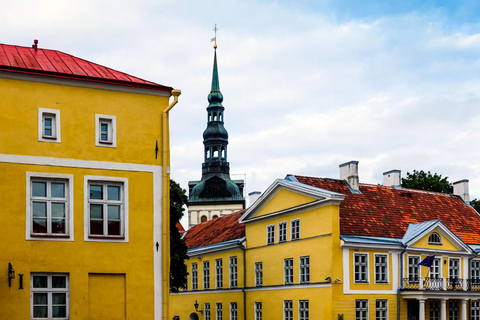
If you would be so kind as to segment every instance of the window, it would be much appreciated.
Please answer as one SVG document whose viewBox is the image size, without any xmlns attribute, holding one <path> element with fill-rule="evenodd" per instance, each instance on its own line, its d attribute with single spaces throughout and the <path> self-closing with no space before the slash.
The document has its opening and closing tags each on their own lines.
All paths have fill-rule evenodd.
<svg viewBox="0 0 480 320">
<path fill-rule="evenodd" d="M 293 258 L 287 258 L 289 259 L 284 259 L 284 277 L 285 283 L 286 285 L 291 284 L 293 284 Z"/>
<path fill-rule="evenodd" d="M 387 263 L 388 255 L 384 254 L 376 254 L 375 257 L 375 282 L 378 283 L 387 283 L 388 281 L 388 265 Z"/>
<path fill-rule="evenodd" d="M 440 313 L 439 306 L 439 302 L 434 300 L 430 300 L 430 320 L 438 320 L 440 319 L 439 314 Z"/>
<path fill-rule="evenodd" d="M 476 280 L 477 280 L 476 284 L 478 284 L 480 279 L 480 260 L 471 260 L 471 279 Z"/>
<path fill-rule="evenodd" d="M 255 302 L 255 320 L 262 320 L 262 303 L 260 302 Z"/>
<path fill-rule="evenodd" d="M 283 242 L 287 241 L 287 222 L 280 222 L 279 225 L 279 242 Z"/>
<path fill-rule="evenodd" d="M 198 290 L 198 270 L 197 263 L 192 263 L 192 273 L 191 277 L 192 281 L 192 290 Z"/>
<path fill-rule="evenodd" d="M 299 320 L 308 320 L 309 318 L 309 301 L 307 300 L 300 300 L 299 303 Z"/>
<path fill-rule="evenodd" d="M 408 281 L 411 283 L 418 283 L 419 279 L 419 268 L 418 264 L 420 261 L 420 257 L 418 256 L 408 256 Z"/>
<path fill-rule="evenodd" d="M 230 305 L 230 320 L 237 320 L 237 303 L 235 302 L 231 302 Z"/>
<path fill-rule="evenodd" d="M 284 320 L 293 320 L 293 302 L 290 300 L 284 300 Z"/>
<path fill-rule="evenodd" d="M 216 259 L 216 288 L 222 288 L 223 286 L 223 272 L 222 259 Z"/>
<path fill-rule="evenodd" d="M 309 256 L 303 256 L 305 257 L 300 257 L 300 283 L 309 283 L 310 279 L 310 271 Z"/>
<path fill-rule="evenodd" d="M 458 300 L 449 300 L 449 320 L 458 320 L 459 318 L 459 307 Z"/>
<path fill-rule="evenodd" d="M 480 320 L 480 300 L 471 300 L 471 320 Z"/>
<path fill-rule="evenodd" d="M 62 274 L 31 274 L 31 309 L 32 319 L 69 319 L 69 282 L 68 275 Z"/>
<path fill-rule="evenodd" d="M 355 319 L 358 320 L 368 320 L 368 300 L 356 300 L 355 303 Z"/>
<path fill-rule="evenodd" d="M 376 300 L 376 320 L 388 320 L 387 313 L 388 300 Z"/>
<path fill-rule="evenodd" d="M 300 219 L 296 219 L 291 221 L 291 240 L 296 240 L 300 239 Z"/>
<path fill-rule="evenodd" d="M 222 303 L 216 303 L 216 320 L 222 320 L 223 316 L 222 305 Z"/>
<path fill-rule="evenodd" d="M 91 240 L 92 238 L 107 239 L 121 239 L 128 240 L 126 234 L 126 222 L 128 222 L 127 213 L 127 179 L 106 178 L 101 180 L 94 180 L 86 176 L 88 188 L 88 196 L 86 210 L 88 207 L 88 236 Z"/>
<path fill-rule="evenodd" d="M 449 261 L 449 277 L 454 279 L 458 279 L 459 277 L 459 259 L 455 258 L 450 258 Z"/>
<path fill-rule="evenodd" d="M 61 142 L 60 131 L 60 110 L 39 108 L 38 111 L 38 140 L 46 142 L 57 142 L 57 143 Z"/>
<path fill-rule="evenodd" d="M 368 281 L 368 256 L 367 254 L 355 253 L 354 256 L 354 275 L 355 283 L 367 283 Z"/>
<path fill-rule="evenodd" d="M 441 237 L 438 233 L 434 232 L 429 236 L 428 241 L 428 243 L 431 244 L 435 244 L 440 245 L 442 244 Z"/>
<path fill-rule="evenodd" d="M 210 303 L 205 303 L 204 306 L 205 320 L 211 320 L 210 305 Z"/>
<path fill-rule="evenodd" d="M 72 240 L 69 235 L 73 229 L 73 208 L 71 204 L 71 199 L 73 199 L 73 189 L 70 187 L 73 181 L 73 175 L 60 175 L 44 173 L 27 173 L 27 199 L 29 203 L 27 210 L 27 239 L 35 239 L 40 237 L 47 238 L 66 238 L 63 240 Z"/>
<path fill-rule="evenodd" d="M 210 278 L 209 265 L 209 261 L 204 261 L 203 264 L 203 289 L 206 290 L 210 288 L 209 283 L 210 285 Z"/>
<path fill-rule="evenodd" d="M 275 240 L 275 225 L 271 225 L 267 226 L 267 244 L 274 244 Z"/>
<path fill-rule="evenodd" d="M 230 288 L 236 288 L 237 286 L 237 258 L 235 255 L 234 257 L 230 257 Z"/>
<path fill-rule="evenodd" d="M 95 145 L 97 146 L 116 147 L 116 117 L 114 116 L 96 114 L 95 117 L 96 124 L 95 127 Z"/>
<path fill-rule="evenodd" d="M 262 286 L 263 284 L 263 266 L 262 262 L 256 262 L 255 265 L 255 286 Z"/>
<path fill-rule="evenodd" d="M 440 258 L 435 258 L 430 269 L 429 275 L 431 279 L 439 279 L 441 274 L 440 275 L 441 270 L 440 266 L 441 260 Z"/>
</svg>

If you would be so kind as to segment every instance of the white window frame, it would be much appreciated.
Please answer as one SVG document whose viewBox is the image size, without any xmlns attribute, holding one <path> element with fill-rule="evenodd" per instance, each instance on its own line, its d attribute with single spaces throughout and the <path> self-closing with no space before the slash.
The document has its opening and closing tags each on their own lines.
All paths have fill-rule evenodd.
<svg viewBox="0 0 480 320">
<path fill-rule="evenodd" d="M 194 291 L 198 290 L 198 264 L 195 262 L 191 264 L 191 273 L 192 271 L 191 280 L 192 282 L 191 287 L 192 285 L 191 290 Z"/>
<path fill-rule="evenodd" d="M 285 221 L 279 223 L 278 232 L 278 241 L 279 243 L 288 241 L 287 240 L 287 222 Z"/>
<path fill-rule="evenodd" d="M 284 259 L 284 284 L 287 285 L 292 285 L 294 281 L 293 276 L 293 258 L 288 258 Z"/>
<path fill-rule="evenodd" d="M 223 261 L 221 258 L 215 260 L 216 276 L 216 288 L 218 289 L 223 288 Z"/>
<path fill-rule="evenodd" d="M 203 290 L 209 290 L 210 288 L 210 267 L 209 260 L 205 260 L 207 261 L 203 261 Z"/>
<path fill-rule="evenodd" d="M 478 259 L 472 259 L 470 265 L 470 279 L 479 280 L 480 280 L 480 260 Z M 480 308 L 480 305 L 479 306 Z"/>
<path fill-rule="evenodd" d="M 263 286 L 263 263 L 261 262 L 256 262 L 255 265 L 255 286 L 258 287 Z"/>
<path fill-rule="evenodd" d="M 38 141 L 60 143 L 61 141 L 61 129 L 60 110 L 43 108 L 38 108 Z M 44 136 L 44 119 L 46 115 L 51 115 L 53 119 L 52 122 L 52 136 Z"/>
<path fill-rule="evenodd" d="M 237 256 L 233 256 L 229 258 L 229 284 L 230 288 L 237 288 L 238 286 L 238 261 Z"/>
<path fill-rule="evenodd" d="M 375 283 L 378 284 L 388 284 L 389 282 L 389 258 L 389 254 L 385 253 L 375 253 L 374 256 L 374 265 L 375 279 Z M 377 281 L 377 257 L 379 256 L 384 256 L 385 258 L 385 281 Z"/>
<path fill-rule="evenodd" d="M 429 276 L 432 279 L 441 279 L 442 277 L 442 259 L 441 257 L 437 257 L 433 259 L 432 266 L 430 267 Z M 438 275 L 435 271 L 435 268 L 438 267 Z M 438 262 L 438 266 L 434 265 Z M 437 278 L 431 276 L 435 276 L 436 274 Z"/>
<path fill-rule="evenodd" d="M 310 256 L 301 256 L 299 260 L 299 275 L 300 283 L 310 283 Z M 302 273 L 303 271 L 303 275 Z"/>
<path fill-rule="evenodd" d="M 473 320 L 480 320 L 480 300 L 471 300 L 470 309 L 470 319 Z"/>
<path fill-rule="evenodd" d="M 216 303 L 216 320 L 222 320 L 223 318 L 223 310 L 222 303 Z"/>
<path fill-rule="evenodd" d="M 262 320 L 263 316 L 262 306 L 262 302 L 255 302 L 254 305 L 254 319 L 257 320 Z"/>
<path fill-rule="evenodd" d="M 448 263 L 448 277 L 451 278 L 452 278 L 451 265 L 452 261 L 457 261 L 457 269 L 456 267 L 457 276 L 454 278 L 459 279 L 461 278 L 461 259 L 459 258 L 450 258 L 449 256 Z"/>
<path fill-rule="evenodd" d="M 230 302 L 230 320 L 238 320 L 238 307 L 236 302 Z"/>
<path fill-rule="evenodd" d="M 283 320 L 293 320 L 293 301 L 291 300 L 284 300 L 283 307 L 283 316 L 284 314 Z"/>
<path fill-rule="evenodd" d="M 69 174 L 46 173 L 42 172 L 27 172 L 26 175 L 26 240 L 53 241 L 74 241 L 74 209 L 73 179 L 73 175 Z M 32 227 L 33 211 L 31 201 L 32 201 L 31 196 L 31 182 L 36 179 L 49 181 L 56 180 L 62 180 L 66 182 L 66 188 L 65 193 L 67 197 L 66 216 L 66 233 L 58 236 L 47 234 L 43 235 L 39 234 L 32 236 Z"/>
<path fill-rule="evenodd" d="M 95 114 L 95 145 L 103 147 L 111 147 L 116 148 L 117 144 L 117 137 L 116 120 L 116 116 L 100 114 Z M 101 140 L 101 123 L 109 123 L 108 130 L 109 139 L 105 140 Z"/>
<path fill-rule="evenodd" d="M 354 283 L 365 284 L 371 283 L 369 278 L 370 274 L 369 269 L 369 253 L 367 252 L 360 252 L 358 253 L 354 253 L 353 262 L 353 263 Z M 357 280 L 356 277 L 355 266 L 356 268 L 356 257 L 359 256 L 366 256 L 366 269 L 365 273 L 366 277 L 366 280 Z"/>
<path fill-rule="evenodd" d="M 266 235 L 267 233 L 267 239 L 266 244 L 269 245 L 274 244 L 275 242 L 275 224 L 271 224 L 273 225 L 267 225 L 267 230 Z"/>
<path fill-rule="evenodd" d="M 449 313 L 449 320 L 459 320 L 460 312 L 460 310 L 458 300 L 449 300 Z"/>
<path fill-rule="evenodd" d="M 388 300 L 386 299 L 378 299 L 375 301 L 376 313 L 376 320 L 388 320 Z M 380 314 L 380 316 L 379 317 L 379 312 L 382 313 L 383 311 L 384 315 Z M 381 304 L 385 303 L 384 304 L 384 305 Z"/>
<path fill-rule="evenodd" d="M 417 255 L 407 255 L 406 263 L 407 273 L 407 278 L 410 284 L 411 283 L 418 283 L 418 282 L 420 279 L 421 273 L 420 266 L 418 266 L 418 263 L 420 263 L 422 259 L 421 260 L 421 256 Z M 412 275 L 410 271 L 410 258 L 417 258 L 417 263 L 415 263 L 415 266 L 413 266 L 417 271 L 417 272 L 416 276 L 415 274 Z"/>
<path fill-rule="evenodd" d="M 210 303 L 205 303 L 204 306 L 205 320 L 211 320 Z"/>
<path fill-rule="evenodd" d="M 290 224 L 291 234 L 291 241 L 298 240 L 300 239 L 300 218 L 296 219 L 291 220 Z M 295 231 L 294 228 L 297 228 L 297 227 L 294 227 L 294 223 L 298 223 L 298 233 L 296 229 Z"/>
<path fill-rule="evenodd" d="M 101 242 L 129 242 L 129 191 L 128 178 L 100 176 L 85 176 L 84 179 L 84 241 Z M 123 236 L 95 236 L 97 235 L 90 236 L 89 232 L 90 230 L 90 225 L 89 186 L 92 182 L 93 184 L 97 183 L 102 184 L 114 183 L 123 184 L 122 188 L 123 190 L 123 209 L 121 213 L 123 225 Z"/>
<path fill-rule="evenodd" d="M 440 318 L 440 304 L 438 300 L 428 300 L 430 301 L 429 305 L 430 313 L 430 320 L 439 320 Z"/>
<path fill-rule="evenodd" d="M 309 300 L 299 300 L 298 308 L 299 312 L 298 319 L 301 320 L 309 320 Z"/>
<path fill-rule="evenodd" d="M 356 299 L 355 302 L 355 320 L 368 320 L 368 301 L 370 300 L 364 299 Z M 365 313 L 357 317 L 357 312 Z"/>
<path fill-rule="evenodd" d="M 37 319 L 46 319 L 65 320 L 70 319 L 70 285 L 69 274 L 63 273 L 30 273 L 30 311 L 32 320 Z M 48 297 L 47 299 L 48 311 L 48 315 L 52 315 L 52 293 L 66 293 L 66 318 L 54 318 L 50 317 L 44 318 L 34 318 L 33 307 L 34 293 L 47 293 Z M 66 288 L 52 288 L 52 276 L 66 276 Z M 33 288 L 34 280 L 33 282 L 34 276 L 47 276 L 47 288 Z"/>
<path fill-rule="evenodd" d="M 428 240 L 428 244 L 437 245 L 442 245 L 442 239 L 441 235 L 437 232 L 432 232 L 429 236 Z M 435 234 L 438 238 L 438 243 L 437 241 L 433 241 L 432 239 L 434 236 Z"/>
</svg>

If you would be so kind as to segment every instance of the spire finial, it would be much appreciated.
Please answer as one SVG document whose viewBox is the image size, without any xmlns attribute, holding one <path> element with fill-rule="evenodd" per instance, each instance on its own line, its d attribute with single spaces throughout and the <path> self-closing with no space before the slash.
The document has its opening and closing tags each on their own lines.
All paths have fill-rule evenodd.
<svg viewBox="0 0 480 320">
<path fill-rule="evenodd" d="M 214 47 L 215 51 L 217 47 L 216 40 L 216 34 L 219 29 L 218 30 L 216 23 L 213 30 L 215 33 L 214 39 L 213 37 L 211 40 L 211 42 L 215 42 L 214 45 Z"/>
</svg>

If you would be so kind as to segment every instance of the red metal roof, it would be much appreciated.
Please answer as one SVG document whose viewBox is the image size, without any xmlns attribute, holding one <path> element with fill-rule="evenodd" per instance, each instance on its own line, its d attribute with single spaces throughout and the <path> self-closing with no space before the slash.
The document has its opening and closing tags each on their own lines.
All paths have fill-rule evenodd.
<svg viewBox="0 0 480 320">
<path fill-rule="evenodd" d="M 397 189 L 380 185 L 360 184 L 360 194 L 353 194 L 343 180 L 300 176 L 295 175 L 296 179 L 301 183 L 343 194 L 345 198 L 340 205 L 340 231 L 342 235 L 379 236 L 377 237 L 402 238 L 409 224 L 439 219 L 463 241 L 468 244 L 480 244 L 480 216 L 473 208 L 465 205 L 461 199 L 453 195 L 410 189 Z"/>
<path fill-rule="evenodd" d="M 39 48 L 35 50 L 34 48 L 3 44 L 0 44 L 0 70 L 5 71 L 39 75 L 104 83 L 135 87 L 146 88 L 165 91 L 172 91 L 171 87 L 165 86 L 149 81 L 97 64 L 88 61 L 56 50 L 43 49 Z"/>
<path fill-rule="evenodd" d="M 239 239 L 245 236 L 245 228 L 244 224 L 240 224 L 238 220 L 246 210 L 241 210 L 198 225 L 197 225 L 189 229 L 186 234 L 185 239 L 188 249 L 190 249 L 232 240 Z"/>
</svg>

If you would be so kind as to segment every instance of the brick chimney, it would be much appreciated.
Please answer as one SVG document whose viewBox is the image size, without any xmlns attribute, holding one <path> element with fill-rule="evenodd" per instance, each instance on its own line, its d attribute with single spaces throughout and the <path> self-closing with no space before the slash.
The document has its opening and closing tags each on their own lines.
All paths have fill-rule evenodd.
<svg viewBox="0 0 480 320">
<path fill-rule="evenodd" d="M 468 203 L 470 202 L 469 189 L 468 185 L 469 181 L 468 179 L 465 179 L 454 182 L 453 183 L 453 189 L 454 189 L 453 193 L 456 195 L 460 196 L 464 201 Z"/>
<path fill-rule="evenodd" d="M 358 165 L 359 161 L 350 161 L 339 165 L 340 171 L 340 178 L 341 180 L 345 180 L 353 191 L 359 191 L 359 186 Z"/>
<path fill-rule="evenodd" d="M 385 186 L 400 187 L 401 185 L 401 170 L 394 169 L 383 173 L 383 185 Z"/>
</svg>

